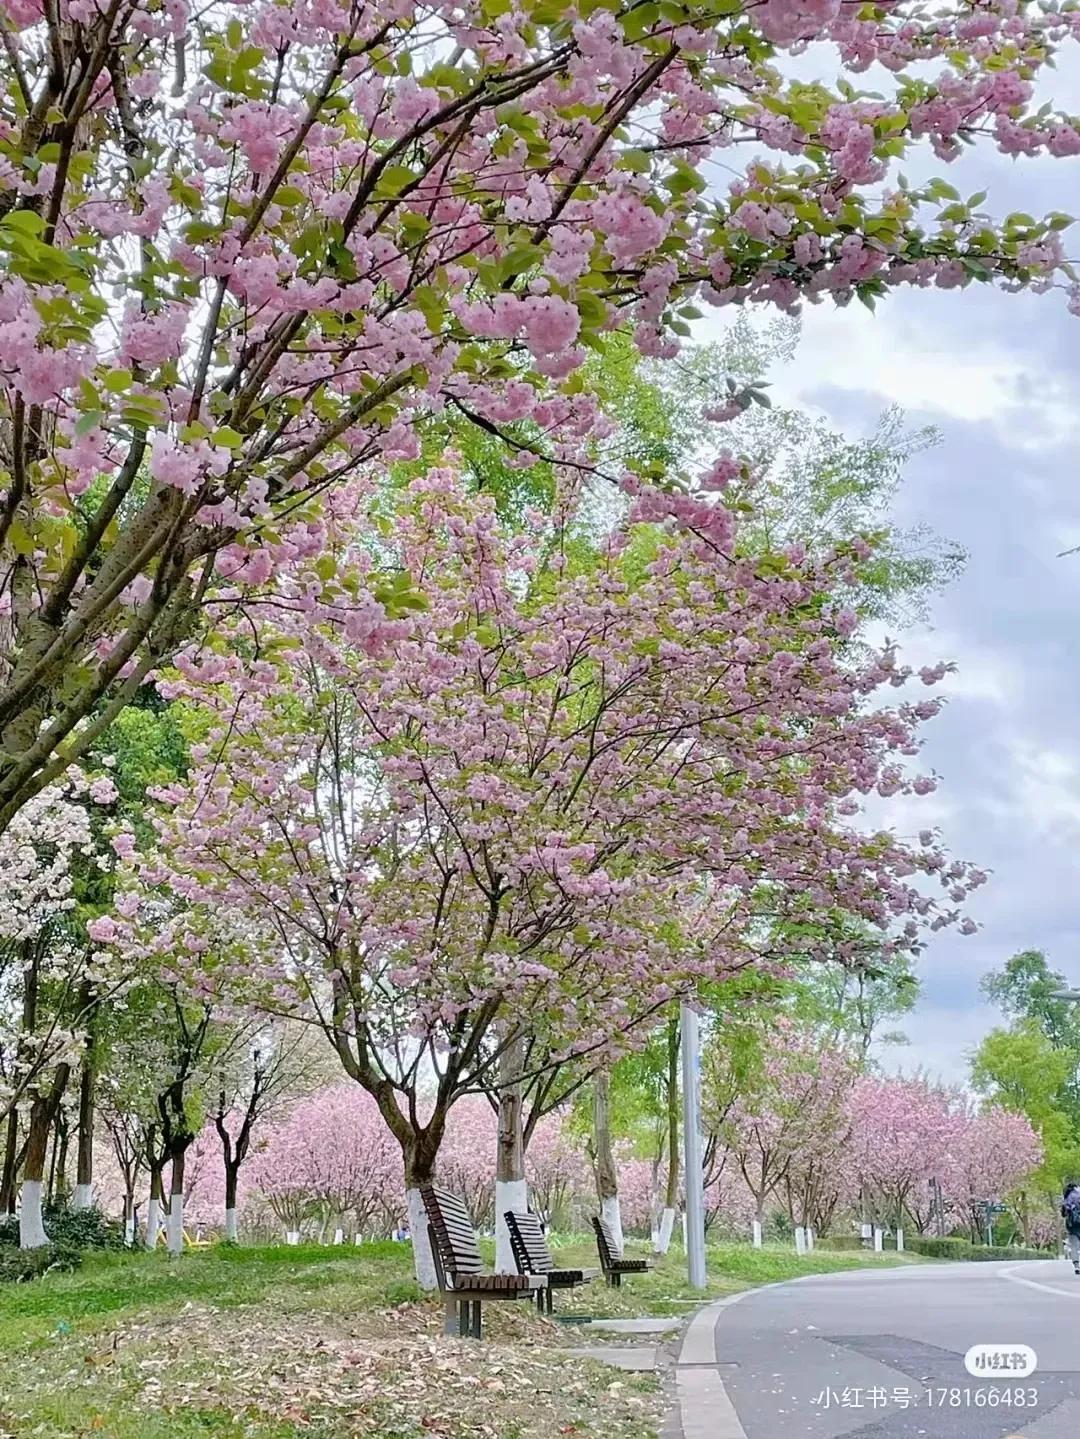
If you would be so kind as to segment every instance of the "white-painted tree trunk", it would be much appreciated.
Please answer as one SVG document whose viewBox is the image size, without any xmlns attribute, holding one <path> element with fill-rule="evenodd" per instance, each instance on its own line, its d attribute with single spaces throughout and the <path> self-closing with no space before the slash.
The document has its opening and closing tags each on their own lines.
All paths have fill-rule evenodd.
<svg viewBox="0 0 1080 1439">
<path fill-rule="evenodd" d="M 341 1227 L 335 1229 L 333 1241 L 334 1246 L 344 1244 L 344 1231 Z"/>
<path fill-rule="evenodd" d="M 127 1248 L 133 1246 L 135 1235 L 135 1221 L 133 1215 L 129 1215 L 125 1220 L 124 1225 L 124 1243 Z"/>
<path fill-rule="evenodd" d="M 71 1205 L 72 1209 L 78 1211 L 90 1210 L 93 1206 L 92 1184 L 77 1184 L 73 1191 Z"/>
<path fill-rule="evenodd" d="M 904 1236 L 904 1232 L 902 1228 L 898 1228 L 896 1231 L 896 1248 L 898 1252 L 903 1252 L 905 1247 Z"/>
<path fill-rule="evenodd" d="M 753 1247 L 758 1249 L 762 1248 L 762 1224 L 760 1220 L 755 1218 L 752 1223 L 752 1241 Z"/>
<path fill-rule="evenodd" d="M 183 1218 L 184 1200 L 182 1194 L 172 1194 L 170 1200 L 170 1206 L 166 1224 L 167 1236 L 167 1247 L 169 1252 L 174 1255 L 180 1255 L 183 1251 Z"/>
<path fill-rule="evenodd" d="M 19 1226 L 20 1232 L 20 1248 L 26 1250 L 44 1247 L 50 1242 L 44 1227 L 42 1211 L 42 1182 L 37 1180 L 26 1180 L 21 1184 L 20 1197 Z"/>
<path fill-rule="evenodd" d="M 806 1236 L 804 1226 L 795 1226 L 794 1235 L 795 1248 L 797 1255 L 801 1256 L 806 1253 Z"/>
<path fill-rule="evenodd" d="M 238 1216 L 236 1207 L 226 1208 L 225 1215 L 225 1238 L 229 1241 L 236 1242 L 238 1237 Z"/>
<path fill-rule="evenodd" d="M 418 1284 L 425 1292 L 437 1289 L 437 1276 L 428 1233 L 428 1219 L 419 1188 L 406 1189 L 406 1199 L 410 1233 L 413 1251 L 415 1276 Z"/>
<path fill-rule="evenodd" d="M 286 1243 L 290 1246 L 295 1246 L 299 1244 L 300 1235 L 298 1231 L 286 1231 Z"/>
<path fill-rule="evenodd" d="M 498 1061 L 499 1101 L 496 1146 L 495 1189 L 495 1226 L 496 1248 L 495 1271 L 500 1274 L 513 1275 L 518 1272 L 504 1215 L 507 1211 L 526 1212 L 528 1208 L 528 1193 L 525 1175 L 525 1152 L 522 1077 L 524 1058 L 524 1035 L 508 1035 L 501 1028 L 499 1036 L 507 1041 Z"/>
<path fill-rule="evenodd" d="M 654 1244 L 655 1252 L 659 1255 L 666 1255 L 669 1250 L 675 1224 L 676 1212 L 673 1208 L 665 1207 L 662 1212 L 659 1227 Z"/>
<path fill-rule="evenodd" d="M 496 1180 L 495 1186 L 496 1240 L 496 1272 L 502 1274 L 517 1274 L 517 1268 L 511 1245 L 509 1232 L 504 1216 L 507 1211 L 522 1213 L 527 1212 L 528 1206 L 527 1181 L 523 1178 L 510 1180 Z"/>
<path fill-rule="evenodd" d="M 159 1198 L 151 1197 L 148 1202 L 145 1241 L 145 1248 L 152 1250 L 156 1248 L 161 1227 L 161 1204 Z"/>
<path fill-rule="evenodd" d="M 608 1226 L 614 1240 L 618 1256 L 622 1256 L 624 1252 L 624 1238 L 621 1219 L 621 1208 L 618 1194 L 603 1198 L 601 1206 L 601 1217 Z"/>
<path fill-rule="evenodd" d="M 875 1252 L 882 1252 L 883 1248 L 883 1232 L 880 1227 L 874 1226 L 873 1231 L 873 1247 Z"/>
<path fill-rule="evenodd" d="M 807 1226 L 805 1230 L 805 1239 L 806 1249 L 808 1253 L 812 1253 L 814 1249 L 814 1232 L 812 1226 Z"/>
</svg>

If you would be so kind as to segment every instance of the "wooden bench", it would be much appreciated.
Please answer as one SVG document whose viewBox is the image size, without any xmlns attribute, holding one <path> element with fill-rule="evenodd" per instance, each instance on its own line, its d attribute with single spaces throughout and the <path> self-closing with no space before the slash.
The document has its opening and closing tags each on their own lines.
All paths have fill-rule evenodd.
<svg viewBox="0 0 1080 1439">
<path fill-rule="evenodd" d="M 482 1303 L 492 1301 L 531 1298 L 547 1285 L 546 1277 L 541 1275 L 504 1275 L 485 1273 L 471 1220 L 464 1203 L 455 1196 L 430 1185 L 421 1187 L 421 1195 L 429 1221 L 429 1233 L 439 1288 L 445 1303 L 445 1333 L 482 1338 Z"/>
<path fill-rule="evenodd" d="M 556 1268 L 538 1216 L 532 1213 L 522 1213 L 507 1211 L 504 1216 L 518 1273 L 546 1276 L 547 1286 L 536 1293 L 537 1307 L 551 1314 L 553 1307 L 553 1292 L 555 1288 L 571 1288 L 590 1282 L 599 1271 L 578 1269 L 562 1270 Z"/>
<path fill-rule="evenodd" d="M 629 1259 L 620 1257 L 610 1228 L 601 1217 L 594 1216 L 591 1221 L 596 1237 L 601 1267 L 609 1286 L 620 1287 L 623 1274 L 648 1273 L 652 1267 L 649 1261 L 642 1259 Z"/>
</svg>

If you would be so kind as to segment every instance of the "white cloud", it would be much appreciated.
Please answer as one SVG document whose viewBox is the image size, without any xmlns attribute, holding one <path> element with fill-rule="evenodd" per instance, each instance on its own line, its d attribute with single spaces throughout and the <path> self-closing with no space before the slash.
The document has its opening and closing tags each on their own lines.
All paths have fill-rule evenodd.
<svg viewBox="0 0 1080 1439">
<path fill-rule="evenodd" d="M 929 1005 L 924 1000 L 912 1015 L 906 1017 L 899 1026 L 910 1040 L 906 1045 L 875 1046 L 874 1057 L 886 1072 L 910 1074 L 922 1070 L 932 1078 L 950 1084 L 967 1084 L 970 1056 L 988 1030 L 1002 1023 L 1001 1016 L 988 1004 L 977 1001 L 962 1009 Z"/>
<path fill-rule="evenodd" d="M 1005 792 L 1001 799 L 990 798 L 991 805 L 1013 815 L 1031 839 L 1052 840 L 1074 846 L 1080 844 L 1080 762 L 1075 755 L 1016 734 L 1009 742 Z"/>
<path fill-rule="evenodd" d="M 821 409 L 823 388 L 879 396 L 882 406 L 893 405 L 930 416 L 992 426 L 1003 445 L 1015 452 L 1032 453 L 1080 439 L 1080 405 L 1073 377 L 1047 367 L 1034 374 L 1007 343 L 983 340 L 976 346 L 965 343 L 955 321 L 961 317 L 954 301 L 969 297 L 942 295 L 940 322 L 928 326 L 907 316 L 903 296 L 890 297 L 873 315 L 857 302 L 841 308 L 827 302 L 803 308 L 802 341 L 793 363 L 772 377 L 773 393 L 780 402 L 797 408 Z M 717 331 L 711 317 L 700 330 L 702 339 Z"/>
</svg>

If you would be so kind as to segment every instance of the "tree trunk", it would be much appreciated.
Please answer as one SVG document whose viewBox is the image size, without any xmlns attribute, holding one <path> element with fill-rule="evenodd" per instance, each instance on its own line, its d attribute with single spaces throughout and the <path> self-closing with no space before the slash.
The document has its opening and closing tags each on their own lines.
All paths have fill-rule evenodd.
<svg viewBox="0 0 1080 1439">
<path fill-rule="evenodd" d="M 184 1173 L 187 1144 L 175 1150 L 172 1156 L 171 1169 L 170 1200 L 166 1226 L 168 1251 L 175 1256 L 181 1255 L 183 1250 Z"/>
<path fill-rule="evenodd" d="M 525 1172 L 521 1077 L 524 1060 L 524 1035 L 517 1035 L 504 1050 L 499 1061 L 499 1102 L 495 1199 L 496 1273 L 515 1274 L 517 1269 L 504 1216 L 507 1211 L 526 1212 L 529 1205 Z"/>
<path fill-rule="evenodd" d="M 15 1211 L 17 1161 L 19 1140 L 19 1121 L 17 1109 L 12 1108 L 7 1117 L 5 1142 L 2 1166 L 0 1170 L 0 1217 Z"/>
<path fill-rule="evenodd" d="M 415 1276 L 418 1284 L 425 1291 L 436 1290 L 438 1282 L 428 1229 L 428 1220 L 420 1192 L 420 1186 L 434 1182 L 436 1149 L 415 1138 L 405 1153 L 405 1184 L 409 1229 L 413 1248 Z"/>
<path fill-rule="evenodd" d="M 44 1096 L 35 1095 L 30 1111 L 28 1140 L 20 1198 L 20 1249 L 41 1248 L 50 1241 L 44 1227 L 42 1210 L 44 1178 L 50 1128 L 48 1102 Z"/>
<path fill-rule="evenodd" d="M 668 1070 L 667 1077 L 668 1163 L 665 1199 L 656 1246 L 657 1253 L 664 1255 L 669 1249 L 676 1216 L 679 1194 L 680 1165 L 679 1160 L 679 1078 L 678 1074 L 680 1046 L 679 1028 L 675 1021 L 670 1021 L 668 1029 Z"/>
<path fill-rule="evenodd" d="M 53 1120 L 58 1112 L 70 1074 L 70 1064 L 64 1063 L 57 1067 L 52 1084 L 47 1095 L 36 1092 L 31 1103 L 20 1207 L 20 1248 L 27 1249 L 43 1247 L 48 1241 L 42 1218 L 42 1194 L 49 1135 Z"/>
<path fill-rule="evenodd" d="M 596 1156 L 596 1177 L 602 1217 L 610 1229 L 618 1254 L 622 1255 L 624 1247 L 618 1187 L 617 1169 L 614 1158 L 610 1125 L 610 1080 L 606 1071 L 596 1075 L 593 1082 L 593 1097 L 594 1141 Z"/>
<path fill-rule="evenodd" d="M 164 1162 L 150 1167 L 150 1192 L 148 1204 L 145 1243 L 147 1249 L 152 1250 L 156 1248 L 161 1225 L 162 1211 L 163 1185 L 162 1179 Z"/>
<path fill-rule="evenodd" d="M 123 1206 L 124 1240 L 125 1246 L 129 1247 L 133 1246 L 135 1235 L 134 1194 L 132 1190 L 126 1190 L 124 1195 Z"/>
<path fill-rule="evenodd" d="M 48 1185 L 48 1203 L 53 1204 L 62 1202 L 67 1193 L 66 1173 L 70 1134 L 70 1129 L 64 1110 L 58 1109 L 54 1120 L 52 1156 Z"/>
<path fill-rule="evenodd" d="M 226 1163 L 225 1172 L 225 1237 L 227 1241 L 235 1243 L 238 1238 L 237 1201 L 239 1162 Z"/>
<path fill-rule="evenodd" d="M 89 1041 L 83 1057 L 80 1080 L 78 1124 L 76 1182 L 71 1206 L 76 1210 L 86 1210 L 92 1206 L 94 1101 L 94 1080 L 91 1045 Z"/>
</svg>

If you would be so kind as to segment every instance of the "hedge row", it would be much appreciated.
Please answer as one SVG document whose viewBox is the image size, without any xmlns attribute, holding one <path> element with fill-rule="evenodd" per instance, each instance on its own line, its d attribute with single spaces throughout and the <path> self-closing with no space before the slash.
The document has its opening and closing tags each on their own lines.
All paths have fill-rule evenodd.
<svg viewBox="0 0 1080 1439">
<path fill-rule="evenodd" d="M 1048 1257 L 1048 1251 L 1012 1246 L 991 1246 L 974 1244 L 962 1237 L 913 1236 L 906 1240 L 906 1248 L 913 1252 L 928 1257 L 956 1260 L 975 1261 L 1043 1259 Z"/>
<path fill-rule="evenodd" d="M 978 1245 L 963 1237 L 940 1237 L 912 1235 L 905 1230 L 905 1250 L 924 1256 L 943 1259 L 979 1261 L 1016 1259 L 1046 1259 L 1047 1251 L 1015 1247 Z M 859 1251 L 865 1247 L 860 1237 L 853 1235 L 824 1236 L 815 1240 L 815 1247 L 828 1251 Z M 888 1235 L 884 1237 L 884 1246 L 891 1251 L 895 1248 L 895 1235 Z"/>
</svg>

